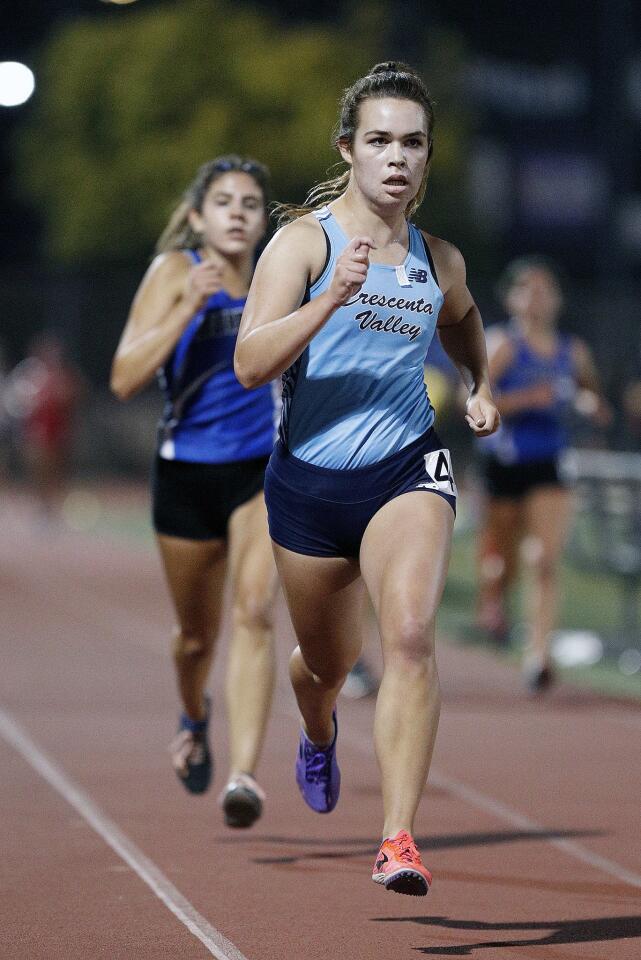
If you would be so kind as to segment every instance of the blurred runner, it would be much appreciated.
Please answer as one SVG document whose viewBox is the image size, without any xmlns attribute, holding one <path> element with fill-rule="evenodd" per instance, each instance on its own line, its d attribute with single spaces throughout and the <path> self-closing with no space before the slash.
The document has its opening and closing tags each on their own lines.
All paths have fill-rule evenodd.
<svg viewBox="0 0 641 960">
<path fill-rule="evenodd" d="M 519 547 L 530 574 L 524 609 L 528 632 L 523 665 L 526 684 L 533 693 L 546 689 L 552 681 L 549 640 L 556 623 L 559 595 L 559 563 L 568 532 L 572 508 L 571 497 L 559 474 L 558 457 L 568 445 L 568 418 L 573 409 L 603 426 L 609 421 L 609 409 L 601 395 L 597 373 L 589 349 L 582 340 L 559 333 L 557 323 L 563 304 L 560 282 L 554 266 L 542 257 L 530 256 L 509 264 L 500 285 L 509 323 L 489 329 L 487 338 L 490 375 L 502 422 L 499 432 L 480 442 L 484 483 L 487 496 L 484 521 L 479 537 L 478 564 L 479 568 L 478 625 L 490 633 L 498 645 L 508 644 L 510 628 L 507 611 L 507 595 L 519 569 Z"/>
<path fill-rule="evenodd" d="M 41 519 L 47 522 L 57 519 L 70 478 L 75 420 L 78 404 L 85 390 L 85 382 L 77 368 L 67 359 L 61 338 L 55 332 L 46 332 L 37 336 L 30 345 L 27 357 L 11 371 L 4 389 L 5 408 L 17 423 L 19 452 L 23 461 L 26 479 L 37 502 Z"/>
</svg>

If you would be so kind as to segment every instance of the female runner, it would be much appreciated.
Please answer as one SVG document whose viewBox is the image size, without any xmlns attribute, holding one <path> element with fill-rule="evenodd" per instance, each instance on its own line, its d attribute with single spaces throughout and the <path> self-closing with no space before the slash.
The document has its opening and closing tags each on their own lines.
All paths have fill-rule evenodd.
<svg viewBox="0 0 641 960">
<path fill-rule="evenodd" d="M 205 691 L 220 623 L 225 578 L 230 579 L 233 627 L 226 686 L 230 744 L 230 775 L 220 799 L 228 826 L 249 827 L 260 815 L 265 797 L 254 776 L 264 737 L 274 684 L 272 614 L 277 578 L 268 536 L 263 492 L 264 472 L 273 445 L 275 400 L 270 383 L 251 393 L 237 381 L 233 369 L 233 350 L 258 247 L 267 228 L 267 169 L 258 162 L 231 155 L 212 160 L 201 168 L 158 243 L 158 254 L 141 283 L 113 362 L 111 387 L 121 400 L 133 396 L 159 372 L 165 401 L 153 474 L 153 522 L 178 622 L 174 643 L 174 657 L 182 706 L 178 734 L 170 748 L 173 764 L 184 787 L 194 794 L 207 790 L 213 773 L 208 737 L 211 706 Z"/>
<path fill-rule="evenodd" d="M 437 325 L 446 350 L 462 369 L 470 388 L 466 420 L 477 435 L 491 434 L 499 421 L 489 387 L 484 337 L 479 313 L 467 288 L 463 258 L 456 248 L 417 229 L 409 220 L 423 198 L 432 150 L 433 109 L 423 80 L 408 66 L 391 62 L 377 65 L 344 93 L 336 144 L 348 168 L 343 176 L 317 188 L 270 243 L 257 265 L 237 340 L 235 366 L 240 382 L 256 389 L 283 373 L 283 406 L 280 435 L 266 474 L 266 498 L 275 556 L 298 641 L 290 663 L 290 675 L 303 720 L 296 769 L 297 782 L 307 804 L 320 813 L 332 811 L 339 797 L 340 774 L 336 759 L 336 699 L 346 675 L 359 656 L 361 602 L 365 588 L 372 601 L 382 641 L 384 671 L 377 699 L 374 738 L 381 773 L 384 810 L 383 840 L 371 879 L 401 893 L 426 894 L 431 880 L 412 839 L 413 821 L 428 773 L 439 717 L 439 686 L 434 651 L 434 622 L 449 559 L 456 493 L 449 452 L 433 430 L 434 413 L 424 387 L 424 359 Z"/>
</svg>

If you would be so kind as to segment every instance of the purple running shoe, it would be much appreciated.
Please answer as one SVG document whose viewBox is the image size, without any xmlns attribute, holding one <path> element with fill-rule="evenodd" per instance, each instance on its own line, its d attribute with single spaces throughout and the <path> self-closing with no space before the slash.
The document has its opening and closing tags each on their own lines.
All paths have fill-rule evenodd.
<svg viewBox="0 0 641 960">
<path fill-rule="evenodd" d="M 336 759 L 337 721 L 336 709 L 332 714 L 335 730 L 334 739 L 328 747 L 322 748 L 312 743 L 301 728 L 298 756 L 296 764 L 296 780 L 303 798 L 309 807 L 319 813 L 329 813 L 334 809 L 339 799 L 340 787 L 340 772 Z"/>
</svg>

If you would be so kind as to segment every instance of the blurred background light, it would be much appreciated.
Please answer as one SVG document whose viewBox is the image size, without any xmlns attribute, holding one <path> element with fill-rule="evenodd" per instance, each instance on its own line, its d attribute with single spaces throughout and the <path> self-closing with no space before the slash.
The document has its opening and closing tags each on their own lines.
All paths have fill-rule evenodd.
<svg viewBox="0 0 641 960">
<path fill-rule="evenodd" d="M 603 645 L 599 636 L 591 630 L 560 630 L 553 634 L 551 647 L 552 655 L 557 663 L 562 666 L 568 667 L 592 665 L 599 662 L 603 656 Z"/>
<path fill-rule="evenodd" d="M 35 88 L 35 78 L 33 72 L 24 64 L 12 61 L 0 62 L 0 105 L 7 107 L 14 107 L 25 103 L 31 96 Z"/>
<path fill-rule="evenodd" d="M 641 671 L 641 650 L 630 648 L 622 652 L 618 660 L 620 671 L 626 675 L 631 676 Z"/>
</svg>

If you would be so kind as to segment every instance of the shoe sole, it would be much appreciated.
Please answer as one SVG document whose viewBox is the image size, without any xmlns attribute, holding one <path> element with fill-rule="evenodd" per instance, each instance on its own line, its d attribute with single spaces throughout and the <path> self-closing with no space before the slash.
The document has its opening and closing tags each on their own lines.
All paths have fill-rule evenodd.
<svg viewBox="0 0 641 960">
<path fill-rule="evenodd" d="M 226 825 L 233 828 L 247 828 L 253 825 L 262 813 L 262 802 L 256 794 L 245 788 L 240 787 L 229 792 L 225 797 L 222 804 Z"/>
<path fill-rule="evenodd" d="M 401 894 L 413 896 L 425 896 L 429 891 L 429 886 L 425 878 L 418 871 L 403 869 L 391 874 L 373 874 L 372 877 L 373 882 L 383 885 L 388 890 Z"/>
</svg>

